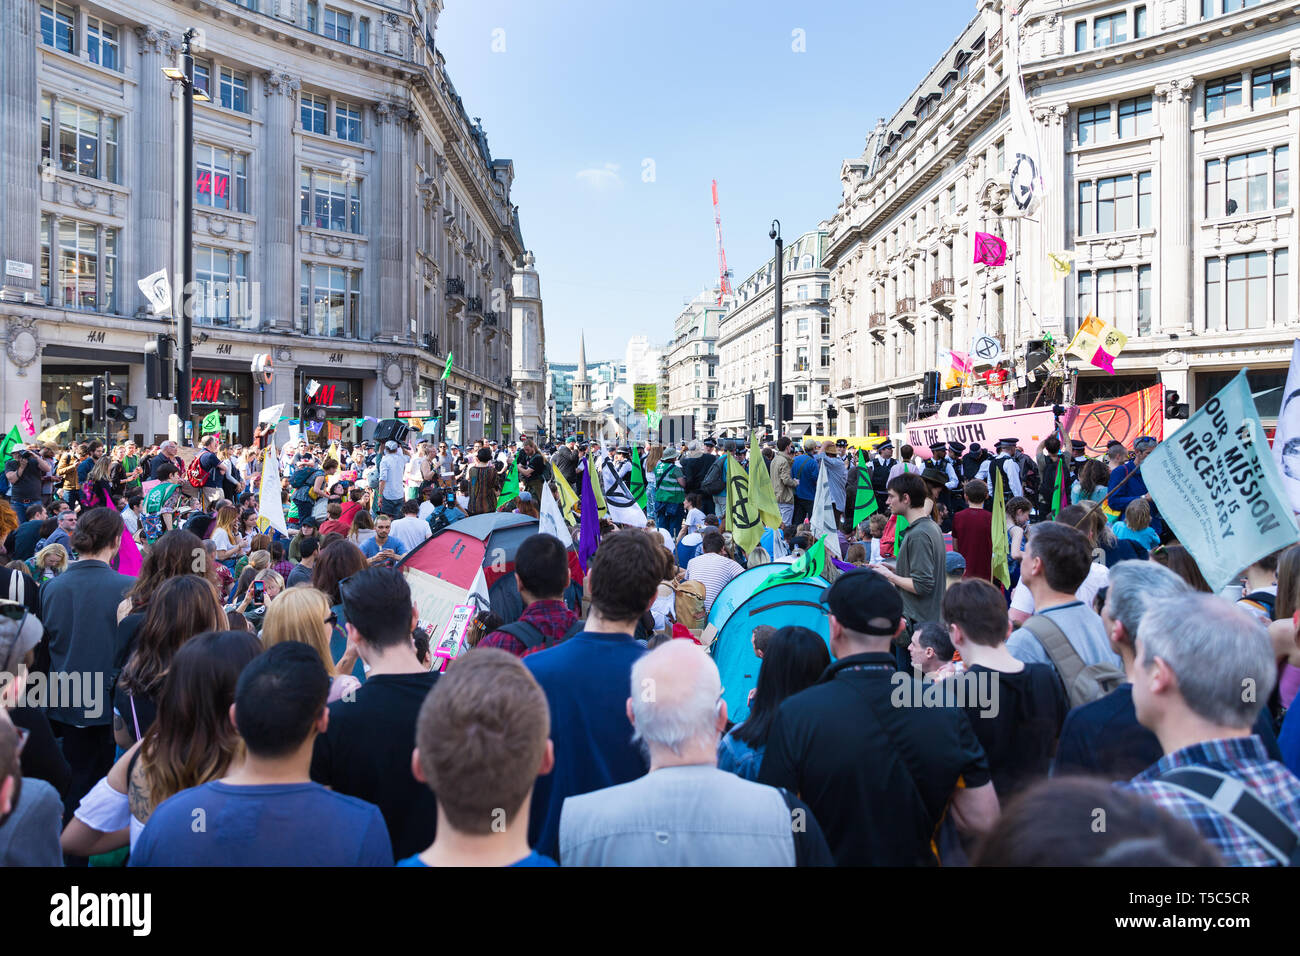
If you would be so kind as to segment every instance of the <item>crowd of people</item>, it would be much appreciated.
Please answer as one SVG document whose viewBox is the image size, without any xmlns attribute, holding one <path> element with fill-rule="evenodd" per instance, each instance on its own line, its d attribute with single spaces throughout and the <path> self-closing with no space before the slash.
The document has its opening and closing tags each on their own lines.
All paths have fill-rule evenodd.
<svg viewBox="0 0 1300 956">
<path fill-rule="evenodd" d="M 1140 476 L 1156 438 L 1111 444 L 1102 458 L 1050 436 L 1031 458 L 1014 438 L 983 448 L 952 441 L 921 450 L 888 442 L 790 438 L 749 444 L 711 437 L 678 445 L 476 441 L 462 446 L 421 436 L 341 447 L 294 436 L 280 448 L 264 425 L 247 448 L 207 435 L 196 447 L 39 443 L 10 449 L 0 505 L 0 864 L 430 866 L 809 865 L 1286 865 L 1300 860 L 1300 726 L 1289 707 L 1300 688 L 1300 543 L 1255 562 L 1227 592 L 1212 594 L 1195 560 L 1174 538 Z M 461 520 L 504 510 L 536 518 L 549 498 L 561 503 L 571 542 L 540 530 L 519 545 L 512 565 L 521 608 L 479 607 L 461 654 L 447 664 L 432 653 L 402 559 Z M 730 582 L 747 569 L 796 559 L 824 547 L 822 607 L 801 626 L 753 628 L 758 678 L 744 720 L 732 722 L 704 620 Z M 771 488 L 781 520 L 745 551 L 728 516 L 727 457 Z M 640 504 L 600 520 L 599 547 L 579 561 L 583 490 Z"/>
</svg>

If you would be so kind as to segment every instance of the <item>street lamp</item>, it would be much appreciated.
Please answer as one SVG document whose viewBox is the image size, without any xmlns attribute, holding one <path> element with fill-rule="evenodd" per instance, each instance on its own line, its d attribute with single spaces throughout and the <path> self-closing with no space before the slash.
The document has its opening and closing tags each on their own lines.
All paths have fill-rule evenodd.
<svg viewBox="0 0 1300 956">
<path fill-rule="evenodd" d="M 191 44 L 198 32 L 190 27 L 184 32 L 180 67 L 164 67 L 162 71 L 169 80 L 180 83 L 183 90 L 181 172 L 179 180 L 182 190 L 182 306 L 177 317 L 179 346 L 176 408 L 181 441 L 188 443 L 193 424 L 191 418 L 192 350 L 192 306 L 190 296 L 194 288 L 193 238 L 194 112 L 194 101 L 205 102 L 211 100 L 206 91 L 196 89 L 194 81 L 194 61 Z"/>
<path fill-rule="evenodd" d="M 778 440 L 782 433 L 783 391 L 782 371 L 783 359 L 782 355 L 783 349 L 782 295 L 783 277 L 783 241 L 781 237 L 779 220 L 773 219 L 769 237 L 775 241 L 775 328 L 774 341 L 775 363 L 775 398 L 773 416 L 775 426 L 774 435 Z"/>
</svg>

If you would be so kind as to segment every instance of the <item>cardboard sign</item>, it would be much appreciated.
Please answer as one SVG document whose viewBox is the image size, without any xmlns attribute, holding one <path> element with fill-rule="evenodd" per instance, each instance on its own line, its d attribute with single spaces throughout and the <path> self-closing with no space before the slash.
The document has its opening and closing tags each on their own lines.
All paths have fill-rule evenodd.
<svg viewBox="0 0 1300 956">
<path fill-rule="evenodd" d="M 449 661 L 464 652 L 466 635 L 475 615 L 475 606 L 471 604 L 456 605 L 435 646 L 431 648 L 433 659 L 433 670 L 441 672 L 445 670 Z M 435 623 L 422 624 L 432 640 Z"/>
</svg>

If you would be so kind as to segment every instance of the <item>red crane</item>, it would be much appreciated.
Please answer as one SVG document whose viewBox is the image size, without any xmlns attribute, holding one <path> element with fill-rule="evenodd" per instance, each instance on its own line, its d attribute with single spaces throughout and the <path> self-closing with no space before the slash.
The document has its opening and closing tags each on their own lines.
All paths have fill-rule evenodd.
<svg viewBox="0 0 1300 956">
<path fill-rule="evenodd" d="M 712 196 L 715 219 L 715 228 L 718 252 L 719 268 L 720 275 L 718 305 L 722 304 L 725 297 L 732 295 L 733 291 L 730 281 L 731 272 L 727 266 L 721 231 L 720 215 L 718 199 L 718 192 L 716 180 L 712 180 Z"/>
</svg>

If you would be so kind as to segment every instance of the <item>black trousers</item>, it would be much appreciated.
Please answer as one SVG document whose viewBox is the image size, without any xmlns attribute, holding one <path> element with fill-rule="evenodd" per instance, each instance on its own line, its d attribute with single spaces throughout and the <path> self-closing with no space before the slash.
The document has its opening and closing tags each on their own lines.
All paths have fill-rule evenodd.
<svg viewBox="0 0 1300 956">
<path fill-rule="evenodd" d="M 794 507 L 791 525 L 797 529 L 810 515 L 814 502 L 809 500 L 796 497 L 794 501 Z"/>
<path fill-rule="evenodd" d="M 72 772 L 71 781 L 64 803 L 65 807 L 64 820 L 66 825 L 81 800 L 112 767 L 115 755 L 115 743 L 111 723 L 86 727 L 77 727 L 51 719 L 50 724 L 55 735 L 61 739 L 63 753 L 69 764 Z"/>
</svg>

